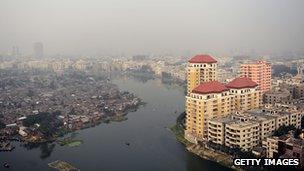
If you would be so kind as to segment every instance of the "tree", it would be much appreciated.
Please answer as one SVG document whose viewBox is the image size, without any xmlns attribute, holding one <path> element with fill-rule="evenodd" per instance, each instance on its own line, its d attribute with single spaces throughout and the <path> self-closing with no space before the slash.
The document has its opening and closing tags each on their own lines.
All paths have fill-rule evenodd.
<svg viewBox="0 0 304 171">
<path fill-rule="evenodd" d="M 279 136 L 287 134 L 288 132 L 292 130 L 296 130 L 296 129 L 293 125 L 285 126 L 287 125 L 283 125 L 281 126 L 275 131 L 273 135 L 275 136 Z"/>
<path fill-rule="evenodd" d="M 34 91 L 30 89 L 29 89 L 27 93 L 27 96 L 32 97 L 34 96 Z"/>
<path fill-rule="evenodd" d="M 24 121 L 23 119 L 23 125 L 27 127 L 33 126 L 36 123 L 40 125 L 38 129 L 38 131 L 42 133 L 45 137 L 49 137 L 56 133 L 61 127 L 63 124 L 63 122 L 56 117 L 62 113 L 60 111 L 56 111 L 52 113 L 44 112 L 42 112 L 36 115 L 32 115 L 28 116 Z"/>
<path fill-rule="evenodd" d="M 304 115 L 301 119 L 301 128 L 304 129 Z"/>
<path fill-rule="evenodd" d="M 296 129 L 294 133 L 294 138 L 297 138 L 298 139 L 302 131 L 300 130 L 302 129 Z"/>
<path fill-rule="evenodd" d="M 6 126 L 1 120 L 0 123 L 0 130 L 5 128 Z"/>
</svg>

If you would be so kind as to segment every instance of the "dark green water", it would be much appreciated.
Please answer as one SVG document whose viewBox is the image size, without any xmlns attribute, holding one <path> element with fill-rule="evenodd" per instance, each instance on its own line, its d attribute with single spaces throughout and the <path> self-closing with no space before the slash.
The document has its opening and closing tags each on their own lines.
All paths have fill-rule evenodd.
<svg viewBox="0 0 304 171">
<path fill-rule="evenodd" d="M 136 171 L 149 170 L 154 171 L 158 170 L 173 171 L 207 171 L 226 170 L 228 169 L 213 162 L 201 159 L 186 151 L 183 145 L 176 141 L 175 137 L 167 128 L 174 124 L 177 117 L 184 109 L 184 97 L 183 90 L 176 87 L 162 84 L 159 80 L 150 80 L 146 82 L 137 81 L 133 79 L 120 78 L 113 81 L 123 90 L 131 91 L 143 99 L 147 104 L 136 111 L 128 114 L 128 120 L 118 123 L 102 124 L 93 128 L 78 131 L 77 139 L 82 139 L 84 144 L 75 148 L 64 147 L 54 144 L 43 145 L 29 150 L 21 147 L 16 143 L 17 148 L 12 152 L 0 153 L 0 171 L 11 170 L 9 171 L 30 171 L 55 170 L 48 167 L 47 163 L 57 160 L 67 161 L 82 171 L 116 171 L 125 170 Z M 12 166 L 9 170 L 2 167 L 3 162 L 7 162 Z M 130 147 L 124 144 L 129 141 Z"/>
</svg>

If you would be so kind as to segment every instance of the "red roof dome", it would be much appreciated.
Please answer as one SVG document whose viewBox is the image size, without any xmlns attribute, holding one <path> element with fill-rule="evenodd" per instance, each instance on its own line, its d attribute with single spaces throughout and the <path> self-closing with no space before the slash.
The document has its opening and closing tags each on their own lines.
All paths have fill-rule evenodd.
<svg viewBox="0 0 304 171">
<path fill-rule="evenodd" d="M 253 88 L 257 86 L 258 86 L 258 84 L 250 79 L 251 78 L 245 77 L 238 77 L 240 78 L 236 78 L 227 84 L 225 85 L 229 88 L 241 89 L 242 88 Z"/>
<path fill-rule="evenodd" d="M 214 58 L 209 55 L 197 55 L 193 57 L 187 62 L 194 63 L 217 63 L 217 62 Z"/>
<path fill-rule="evenodd" d="M 202 83 L 197 87 L 192 90 L 193 93 L 203 94 L 214 93 L 221 93 L 221 92 L 229 90 L 225 85 L 217 81 L 209 81 L 211 82 L 206 82 Z"/>
</svg>

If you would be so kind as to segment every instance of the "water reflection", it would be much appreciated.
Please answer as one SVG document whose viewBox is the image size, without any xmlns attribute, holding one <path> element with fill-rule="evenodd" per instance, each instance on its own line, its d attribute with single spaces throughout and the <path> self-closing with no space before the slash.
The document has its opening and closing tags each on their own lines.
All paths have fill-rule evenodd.
<svg viewBox="0 0 304 171">
<path fill-rule="evenodd" d="M 153 80 L 155 78 L 152 76 L 143 76 L 133 75 L 129 75 L 129 77 L 133 77 L 131 78 L 141 83 L 145 83 L 149 81 L 149 80 Z"/>
<path fill-rule="evenodd" d="M 221 166 L 215 162 L 204 160 L 200 161 L 202 162 L 197 162 L 201 160 L 199 157 L 193 154 L 188 153 L 187 158 L 186 170 L 189 171 L 204 171 L 208 170 L 217 171 L 231 171 L 233 170 L 225 167 L 223 167 Z"/>
<path fill-rule="evenodd" d="M 45 159 L 51 156 L 52 153 L 56 145 L 55 143 L 50 143 L 44 142 L 46 143 L 28 143 L 23 145 L 24 148 L 28 150 L 31 150 L 39 148 L 40 152 L 40 155 L 39 155 L 41 159 Z"/>
</svg>

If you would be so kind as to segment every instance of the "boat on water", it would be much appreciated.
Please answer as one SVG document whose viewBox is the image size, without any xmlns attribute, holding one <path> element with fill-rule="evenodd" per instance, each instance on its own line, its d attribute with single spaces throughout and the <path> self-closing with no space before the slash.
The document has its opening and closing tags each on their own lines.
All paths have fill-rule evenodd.
<svg viewBox="0 0 304 171">
<path fill-rule="evenodd" d="M 10 165 L 8 163 L 4 163 L 3 166 L 3 167 L 8 168 L 10 168 Z"/>
</svg>

